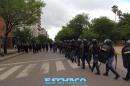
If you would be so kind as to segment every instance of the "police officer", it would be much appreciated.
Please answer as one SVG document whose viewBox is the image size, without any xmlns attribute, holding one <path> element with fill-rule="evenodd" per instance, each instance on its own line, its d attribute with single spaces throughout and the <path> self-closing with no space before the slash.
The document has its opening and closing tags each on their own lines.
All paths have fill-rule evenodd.
<svg viewBox="0 0 130 86">
<path fill-rule="evenodd" d="M 71 54 L 70 52 L 71 56 L 71 58 L 72 64 L 74 62 L 75 58 L 75 52 L 76 54 L 75 49 L 76 49 L 75 45 L 75 41 L 74 38 L 71 42 L 71 52 L 70 50 Z"/>
<path fill-rule="evenodd" d="M 21 46 L 19 42 L 17 44 L 17 48 L 18 54 L 21 50 L 20 47 Z"/>
<path fill-rule="evenodd" d="M 91 70 L 90 60 L 91 62 L 91 56 L 89 48 L 89 43 L 86 38 L 85 40 L 84 38 L 83 43 L 83 50 L 82 63 L 82 68 L 85 69 L 85 61 L 87 61 L 89 67 Z"/>
<path fill-rule="evenodd" d="M 97 40 L 96 39 L 92 39 L 92 45 L 91 49 L 93 58 L 93 62 L 92 71 L 92 73 L 96 66 L 97 73 L 95 74 L 100 75 L 99 64 L 98 63 L 98 59 L 100 51 L 100 47 Z"/>
<path fill-rule="evenodd" d="M 53 44 L 51 42 L 49 46 L 50 46 L 50 51 L 52 51 Z"/>
<path fill-rule="evenodd" d="M 42 49 L 44 53 L 45 50 L 45 43 L 42 43 Z"/>
<path fill-rule="evenodd" d="M 123 64 L 126 69 L 127 69 L 127 73 L 125 78 L 123 78 L 124 80 L 129 81 L 130 77 L 130 41 L 129 39 L 124 47 L 123 46 L 122 52 Z"/>
<path fill-rule="evenodd" d="M 106 39 L 104 42 L 104 44 L 109 46 L 108 50 L 107 51 L 107 55 L 106 68 L 106 73 L 105 71 L 104 76 L 108 76 L 109 70 L 111 70 L 115 75 L 115 79 L 118 79 L 120 76 L 113 67 L 112 63 L 114 60 L 114 58 L 115 54 L 116 56 L 115 51 L 112 45 L 112 41 L 110 39 Z"/>
<path fill-rule="evenodd" d="M 32 45 L 33 49 L 33 53 L 36 53 L 36 43 L 33 43 Z"/>
<path fill-rule="evenodd" d="M 76 48 L 77 58 L 78 66 L 80 66 L 80 60 L 82 56 L 82 47 L 81 43 L 82 45 L 82 40 L 80 39 L 78 39 L 76 46 L 77 50 Z"/>
<path fill-rule="evenodd" d="M 48 52 L 48 43 L 45 44 L 46 52 Z"/>
</svg>

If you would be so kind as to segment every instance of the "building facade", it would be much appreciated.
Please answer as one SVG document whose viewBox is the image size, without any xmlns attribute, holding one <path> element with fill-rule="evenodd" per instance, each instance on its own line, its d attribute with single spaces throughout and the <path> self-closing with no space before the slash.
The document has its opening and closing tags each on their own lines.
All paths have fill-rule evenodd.
<svg viewBox="0 0 130 86">
<path fill-rule="evenodd" d="M 39 34 L 46 36 L 48 39 L 49 37 L 49 36 L 47 32 L 44 28 L 42 28 L 39 30 Z"/>
</svg>

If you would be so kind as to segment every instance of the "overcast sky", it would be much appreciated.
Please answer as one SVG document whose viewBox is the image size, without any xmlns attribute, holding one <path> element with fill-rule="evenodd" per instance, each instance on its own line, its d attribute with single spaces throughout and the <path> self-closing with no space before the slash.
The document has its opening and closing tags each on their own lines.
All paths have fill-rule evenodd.
<svg viewBox="0 0 130 86">
<path fill-rule="evenodd" d="M 113 20 L 114 20 L 114 14 L 111 10 L 111 7 L 114 5 L 118 5 L 118 8 L 123 12 L 130 12 L 130 0 L 44 0 L 44 1 L 46 4 L 46 6 L 42 9 L 43 13 L 41 17 L 42 17 L 41 20 L 41 26 L 45 28 L 48 32 L 50 38 L 54 39 L 55 36 L 60 29 L 61 31 L 61 27 L 65 25 L 76 15 L 85 12 L 83 13 L 87 13 L 89 15 L 90 19 L 97 18 L 101 16 L 106 16 Z"/>
</svg>

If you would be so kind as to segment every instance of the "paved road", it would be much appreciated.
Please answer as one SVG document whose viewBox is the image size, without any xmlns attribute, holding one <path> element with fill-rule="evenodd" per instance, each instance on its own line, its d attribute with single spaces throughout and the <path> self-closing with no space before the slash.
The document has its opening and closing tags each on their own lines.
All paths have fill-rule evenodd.
<svg viewBox="0 0 130 86">
<path fill-rule="evenodd" d="M 0 63 L 0 86 L 45 86 L 44 82 L 42 80 L 43 77 L 87 77 L 87 85 L 84 86 L 130 86 L 130 82 L 123 81 L 121 78 L 117 80 L 112 79 L 114 78 L 113 74 L 109 73 L 111 74 L 107 77 L 100 75 L 101 76 L 96 75 L 89 70 L 87 65 L 86 64 L 86 69 L 84 70 L 77 66 L 77 64 L 73 64 L 68 60 L 64 58 L 64 56 L 58 53 L 53 53 L 51 52 L 47 53 L 43 52 L 45 53 L 34 54 L 30 53 L 28 54 L 24 54 L 11 59 L 5 61 Z M 119 56 L 118 61 L 118 66 L 117 71 L 122 75 L 120 76 L 125 76 L 126 72 L 127 71 L 123 68 L 121 59 Z M 103 74 L 105 71 L 104 65 L 101 65 L 100 69 Z"/>
</svg>

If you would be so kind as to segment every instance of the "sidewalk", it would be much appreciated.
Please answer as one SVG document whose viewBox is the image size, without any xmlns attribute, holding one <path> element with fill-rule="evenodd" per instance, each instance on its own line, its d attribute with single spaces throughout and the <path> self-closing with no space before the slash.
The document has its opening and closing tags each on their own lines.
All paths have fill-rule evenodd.
<svg viewBox="0 0 130 86">
<path fill-rule="evenodd" d="M 0 62 L 3 61 L 5 61 L 6 60 L 17 56 L 21 54 L 16 52 L 18 51 L 15 49 L 8 49 L 7 51 L 7 55 L 3 56 L 0 56 Z"/>
</svg>

